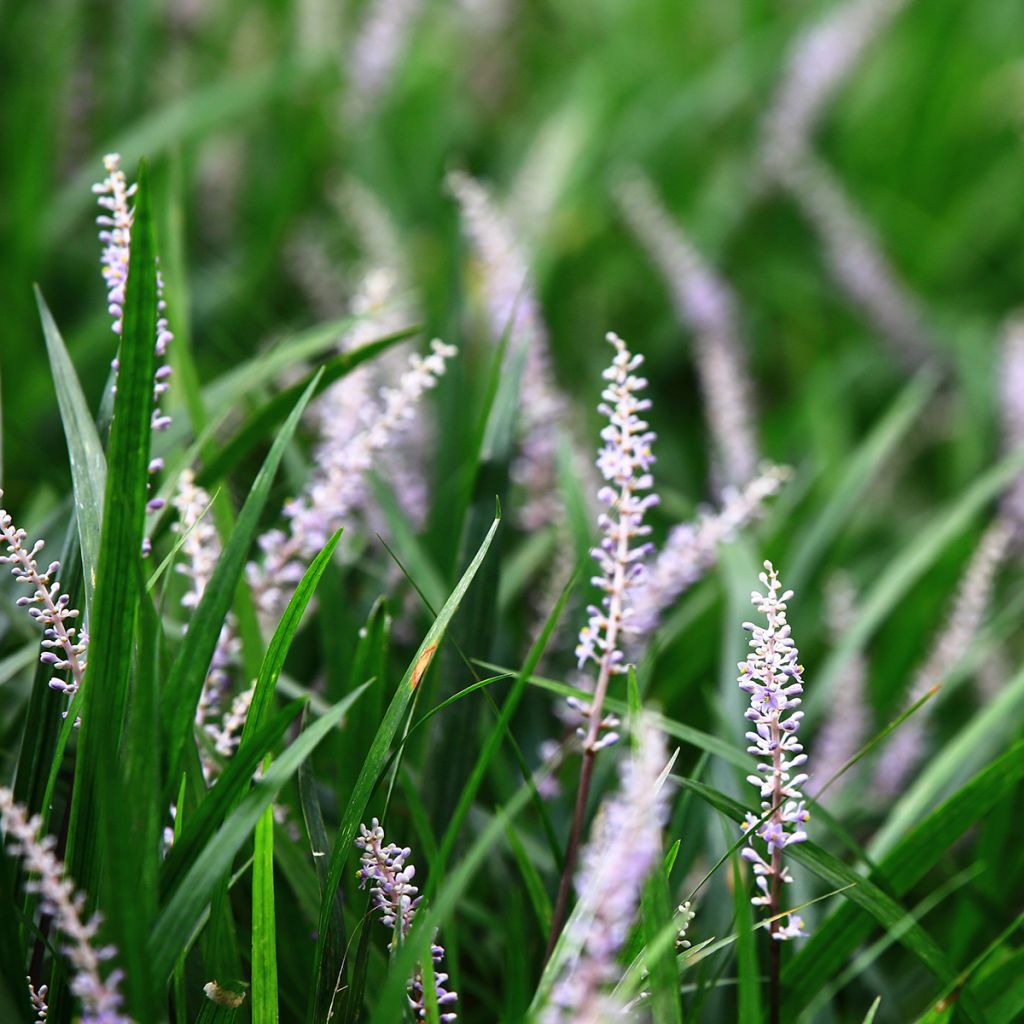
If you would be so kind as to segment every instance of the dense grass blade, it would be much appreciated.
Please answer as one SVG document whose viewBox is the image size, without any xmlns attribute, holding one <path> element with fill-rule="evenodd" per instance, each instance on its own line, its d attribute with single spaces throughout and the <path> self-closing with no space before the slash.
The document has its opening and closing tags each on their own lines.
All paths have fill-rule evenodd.
<svg viewBox="0 0 1024 1024">
<path fill-rule="evenodd" d="M 278 980 L 274 880 L 274 828 L 273 809 L 268 806 L 259 819 L 255 830 L 252 893 L 253 898 L 251 975 L 252 979 L 252 1024 L 276 1024 L 279 1018 L 278 1005 Z M 271 762 L 269 757 L 264 760 L 264 769 L 268 768 Z"/>
<path fill-rule="evenodd" d="M 83 565 L 83 582 L 87 608 L 91 609 L 99 554 L 104 489 L 106 481 L 106 460 L 101 441 L 73 365 L 61 335 L 40 290 L 37 286 L 35 292 L 67 446 L 75 505 L 75 513 Z"/>
<path fill-rule="evenodd" d="M 933 812 L 887 855 L 872 877 L 898 900 L 943 857 L 949 843 L 970 828 L 1011 792 L 1024 776 L 1024 742 L 1019 742 L 1008 752 L 990 765 Z M 819 927 L 785 970 L 783 977 L 786 994 L 785 1010 L 791 1017 L 800 1012 L 823 984 L 837 972 L 856 947 L 870 935 L 872 921 L 851 904 L 843 904 Z"/>
<path fill-rule="evenodd" d="M 126 786 L 140 755 L 154 757 L 152 748 L 143 754 L 136 741 L 144 736 L 123 735 L 132 668 L 139 597 L 143 590 L 141 560 L 147 491 L 157 312 L 156 253 L 146 167 L 140 166 L 119 360 L 118 386 L 108 446 L 108 470 L 91 629 L 91 638 L 76 769 L 69 868 L 81 887 L 96 895 L 98 879 L 94 867 L 101 856 L 111 877 L 149 879 L 158 850 L 146 848 L 144 838 L 132 835 L 130 817 L 123 812 L 129 800 L 144 809 L 159 801 L 157 792 L 129 792 Z M 150 967 L 144 952 L 144 940 L 155 910 L 155 891 L 144 887 L 110 886 L 105 907 L 110 936 L 119 949 L 125 971 L 127 1004 L 138 1018 L 146 1016 L 150 993 Z M 155 690 L 156 680 L 147 672 L 138 673 L 136 702 L 142 699 L 141 689 Z M 142 703 L 149 707 L 156 695 L 149 692 Z"/>
<path fill-rule="evenodd" d="M 162 979 L 168 977 L 178 956 L 190 943 L 205 906 L 231 865 L 235 855 L 253 832 L 257 823 L 276 795 L 295 773 L 302 762 L 343 718 L 347 711 L 362 693 L 360 689 L 329 709 L 323 716 L 315 720 L 280 756 L 188 866 L 181 884 L 160 912 L 146 945 L 146 953 L 150 960 L 154 977 Z"/>
<path fill-rule="evenodd" d="M 331 855 L 327 883 L 321 908 L 313 982 L 308 1018 L 312 1022 L 322 1020 L 326 1014 L 341 964 L 326 962 L 325 952 L 327 947 L 334 897 L 346 862 L 352 851 L 352 844 L 374 787 L 387 758 L 387 752 L 400 726 L 417 687 L 461 602 L 485 557 L 501 520 L 496 518 L 471 563 L 436 618 L 406 671 L 375 735 L 344 812 Z"/>
<path fill-rule="evenodd" d="M 309 384 L 279 433 L 256 478 L 211 579 L 196 610 L 177 657 L 169 673 L 163 696 L 163 716 L 167 733 L 169 778 L 176 779 L 184 746 L 192 729 L 196 707 L 224 619 L 230 607 L 278 466 L 316 384 L 315 379 Z"/>
</svg>

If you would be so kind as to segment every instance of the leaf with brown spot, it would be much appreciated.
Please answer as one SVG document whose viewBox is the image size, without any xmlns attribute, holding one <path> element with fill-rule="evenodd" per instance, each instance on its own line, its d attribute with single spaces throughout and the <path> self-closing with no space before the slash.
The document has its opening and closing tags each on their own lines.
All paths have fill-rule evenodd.
<svg viewBox="0 0 1024 1024">
<path fill-rule="evenodd" d="M 437 648 L 436 642 L 427 647 L 418 659 L 414 668 L 411 678 L 411 688 L 414 692 L 426 672 L 432 659 L 433 655 Z"/>
</svg>

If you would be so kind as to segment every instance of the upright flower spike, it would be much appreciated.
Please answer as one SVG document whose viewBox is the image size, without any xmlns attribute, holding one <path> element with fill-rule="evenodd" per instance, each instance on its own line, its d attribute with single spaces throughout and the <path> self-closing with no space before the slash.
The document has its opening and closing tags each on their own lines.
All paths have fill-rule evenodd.
<svg viewBox="0 0 1024 1024">
<path fill-rule="evenodd" d="M 384 843 L 384 831 L 375 817 L 368 828 L 362 824 L 355 845 L 362 850 L 361 867 L 358 873 L 361 888 L 370 887 L 371 903 L 380 916 L 381 922 L 393 935 L 397 933 L 397 943 L 403 942 L 409 934 L 417 911 L 422 901 L 418 888 L 411 883 L 416 874 L 414 865 L 410 864 L 411 850 Z M 449 975 L 443 972 L 444 948 L 436 943 L 431 946 L 436 998 L 440 1021 L 453 1022 L 458 1018 L 453 1008 L 458 996 L 444 987 Z M 408 998 L 416 1020 L 425 1020 L 427 1016 L 422 969 L 418 967 L 409 983 Z M 394 949 L 396 940 L 392 939 L 388 949 Z"/>
<path fill-rule="evenodd" d="M 647 568 L 643 579 L 634 594 L 633 645 L 637 647 L 657 629 L 665 611 L 716 564 L 719 546 L 734 539 L 738 533 L 760 515 L 767 500 L 775 495 L 792 474 L 789 468 L 767 464 L 761 467 L 759 474 L 741 489 L 729 487 L 723 493 L 721 507 L 716 510 L 700 511 L 695 521 L 680 523 L 671 530 L 664 545 Z"/>
<path fill-rule="evenodd" d="M 348 62 L 349 72 L 348 91 L 346 97 L 346 113 L 351 120 L 358 121 L 372 113 L 388 90 L 409 40 L 410 33 L 423 7 L 423 0 L 372 0 L 365 10 L 361 25 L 355 35 Z"/>
<path fill-rule="evenodd" d="M 15 526 L 10 515 L 4 508 L 0 508 L 0 538 L 6 547 L 6 553 L 0 556 L 0 564 L 9 564 L 17 581 L 32 587 L 32 595 L 18 598 L 17 605 L 28 608 L 28 612 L 44 629 L 40 661 L 51 666 L 55 671 L 69 673 L 66 679 L 52 678 L 49 687 L 63 693 L 70 699 L 77 693 L 84 676 L 89 639 L 87 631 L 74 625 L 81 613 L 70 606 L 70 596 L 61 593 L 60 583 L 53 579 L 61 567 L 58 561 L 51 561 L 45 571 L 41 571 L 36 558 L 44 546 L 44 541 L 38 539 L 30 548 L 25 546 L 27 532 Z M 0 489 L 0 501 L 4 493 Z"/>
<path fill-rule="evenodd" d="M 247 576 L 256 596 L 257 606 L 267 620 L 276 622 L 287 602 L 291 589 L 301 578 L 307 561 L 319 552 L 333 533 L 342 526 L 364 501 L 367 487 L 365 477 L 379 453 L 387 449 L 415 418 L 417 404 L 424 394 L 435 386 L 445 371 L 447 362 L 457 351 L 456 347 L 434 339 L 429 356 L 413 354 L 396 387 L 383 387 L 380 392 L 380 405 L 366 410 L 362 428 L 346 445 L 318 448 L 319 460 L 312 478 L 301 496 L 285 504 L 284 513 L 288 522 L 287 529 L 272 529 L 258 539 L 264 558 L 247 566 Z"/>
<path fill-rule="evenodd" d="M 781 911 L 781 886 L 793 880 L 781 861 L 784 848 L 808 839 L 804 827 L 809 818 L 800 787 L 809 779 L 800 769 L 807 759 L 797 735 L 803 712 L 798 710 L 803 690 L 802 671 L 787 619 L 787 603 L 793 591 L 782 592 L 777 573 L 768 560 L 759 578 L 767 593 L 752 592 L 752 603 L 767 619 L 767 626 L 746 622 L 743 627 L 751 633 L 749 657 L 739 664 L 739 687 L 750 696 L 750 706 L 745 715 L 755 729 L 745 734 L 750 743 L 748 751 L 758 758 L 757 772 L 746 779 L 760 791 L 762 816 L 747 813 L 744 829 L 750 840 L 740 853 L 752 866 L 758 891 L 751 902 L 766 909 L 772 918 Z M 790 913 L 784 926 L 777 919 L 770 924 L 772 938 L 780 941 L 804 935 L 802 919 Z M 765 844 L 766 859 L 754 844 L 757 838 Z M 759 818 L 767 814 L 766 820 L 758 825 Z"/>
<path fill-rule="evenodd" d="M 915 703 L 933 687 L 943 682 L 967 655 L 982 624 L 998 571 L 1003 562 L 1014 531 L 1004 519 L 998 517 L 982 536 L 962 576 L 945 624 L 939 632 L 927 657 L 916 673 L 909 697 L 909 704 Z M 925 705 L 893 732 L 879 758 L 874 775 L 874 791 L 883 799 L 890 800 L 902 792 L 908 779 L 924 754 L 929 726 L 929 706 Z"/>
<path fill-rule="evenodd" d="M 543 1024 L 603 1024 L 622 1019 L 623 1008 L 609 990 L 622 973 L 617 959 L 635 919 L 644 883 L 661 859 L 661 834 L 669 816 L 668 786 L 661 777 L 668 761 L 663 737 L 651 723 L 641 718 L 636 753 L 623 759 L 619 792 L 603 804 L 592 827 L 590 841 L 582 852 L 576 886 L 579 903 L 564 939 L 569 951 L 552 989 L 548 1005 L 542 1017 Z"/>
<path fill-rule="evenodd" d="M 86 898 L 65 875 L 65 867 L 53 852 L 57 842 L 53 836 L 39 836 L 40 819 L 36 816 L 29 818 L 24 808 L 15 802 L 10 790 L 0 787 L 0 827 L 8 839 L 7 851 L 10 856 L 24 858 L 26 872 L 33 876 L 26 885 L 28 891 L 39 895 L 41 911 L 52 918 L 67 941 L 61 950 L 69 958 L 72 968 L 71 990 L 82 1006 L 82 1024 L 131 1024 L 130 1019 L 121 1012 L 122 999 L 119 989 L 122 973 L 116 968 L 104 979 L 101 974 L 101 965 L 116 955 L 114 947 L 98 947 L 94 944 L 102 921 L 97 913 L 88 922 L 81 919 Z M 36 990 L 29 988 L 39 1019 L 45 1019 L 45 985 Z"/>
<path fill-rule="evenodd" d="M 618 740 L 615 731 L 608 731 L 618 722 L 601 714 L 611 677 L 627 670 L 622 641 L 632 632 L 633 594 L 643 577 L 644 563 L 652 545 L 642 540 L 651 530 L 643 521 L 646 513 L 659 499 L 649 492 L 654 484 L 651 469 L 655 460 L 651 447 L 655 435 L 640 415 L 651 403 L 639 396 L 648 382 L 634 373 L 643 364 L 643 356 L 632 354 L 620 337 L 610 332 L 606 338 L 616 351 L 611 364 L 602 374 L 607 383 L 597 410 L 609 420 L 600 433 L 604 443 L 595 462 L 605 482 L 596 497 L 608 510 L 598 515 L 601 543 L 590 552 L 601 570 L 591 581 L 603 594 L 600 605 L 588 606 L 589 621 L 580 631 L 576 652 L 579 669 L 592 663 L 598 671 L 593 696 L 586 705 L 573 701 L 569 705 L 584 718 L 578 731 L 583 743 L 583 759 L 564 865 L 553 913 L 547 953 L 549 957 L 566 918 L 577 850 L 580 843 L 596 751 Z"/>
<path fill-rule="evenodd" d="M 665 209 L 648 178 L 639 175 L 621 187 L 617 195 L 625 219 L 663 277 L 681 324 L 693 334 L 694 351 L 716 460 L 715 470 L 725 485 L 741 486 L 752 480 L 760 461 L 753 411 L 753 391 L 742 346 L 735 299 L 726 282 L 708 265 Z"/>
<path fill-rule="evenodd" d="M 104 211 L 96 220 L 100 228 L 99 237 L 104 246 L 101 255 L 101 272 L 108 291 L 108 310 L 113 319 L 112 330 L 121 337 L 127 278 L 131 247 L 131 233 L 134 211 L 129 204 L 136 191 L 135 183 L 129 186 L 120 164 L 120 155 L 115 153 L 103 157 L 107 177 L 91 189 L 97 196 L 97 203 Z M 162 276 L 157 269 L 157 318 L 155 344 L 157 367 L 154 377 L 154 406 L 151 418 L 151 429 L 155 432 L 166 431 L 173 419 L 160 409 L 161 398 L 169 389 L 172 369 L 166 361 L 167 350 L 174 338 L 166 314 Z M 152 498 L 147 505 L 147 511 L 156 512 L 165 505 L 161 498 Z M 154 458 L 148 466 L 152 475 L 163 469 L 164 464 L 162 458 Z M 148 554 L 150 543 L 147 537 L 143 545 L 144 554 Z M 116 356 L 112 363 L 115 372 L 120 366 Z"/>
</svg>

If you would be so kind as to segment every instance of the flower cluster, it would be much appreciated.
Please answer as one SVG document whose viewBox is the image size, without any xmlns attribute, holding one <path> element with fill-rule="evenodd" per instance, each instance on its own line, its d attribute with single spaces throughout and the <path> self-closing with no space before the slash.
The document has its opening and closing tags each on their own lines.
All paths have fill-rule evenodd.
<svg viewBox="0 0 1024 1024">
<path fill-rule="evenodd" d="M 776 494 L 792 473 L 787 467 L 763 465 L 757 476 L 741 489 L 729 487 L 723 491 L 721 508 L 716 511 L 702 511 L 694 521 L 679 524 L 672 529 L 657 556 L 647 568 L 643 579 L 634 596 L 632 626 L 635 632 L 634 643 L 651 635 L 659 624 L 663 613 L 685 591 L 705 575 L 716 563 L 719 545 L 729 542 L 762 512 L 765 501 Z"/>
<path fill-rule="evenodd" d="M 773 565 L 767 561 L 759 578 L 767 593 L 752 592 L 752 602 L 767 619 L 767 626 L 743 623 L 751 635 L 749 657 L 739 664 L 739 688 L 750 696 L 750 707 L 744 715 L 755 727 L 745 734 L 750 742 L 748 751 L 759 758 L 757 772 L 746 779 L 759 790 L 764 821 L 748 811 L 744 828 L 750 842 L 741 855 L 752 864 L 758 890 L 751 903 L 770 908 L 771 916 L 780 912 L 781 884 L 793 881 L 781 858 L 784 847 L 807 840 L 804 826 L 809 818 L 800 788 L 809 777 L 802 772 L 793 773 L 807 761 L 797 735 L 803 712 L 798 710 L 803 690 L 802 671 L 786 614 L 791 591 L 783 592 Z M 803 935 L 801 918 L 790 914 L 784 927 L 776 920 L 771 923 L 771 936 L 781 941 Z M 754 847 L 754 835 L 765 842 L 768 860 Z"/>
<path fill-rule="evenodd" d="M 556 457 L 559 440 L 559 427 L 565 427 L 569 416 L 568 405 L 554 378 L 548 340 L 528 259 L 507 219 L 485 187 L 465 173 L 455 172 L 448 175 L 448 185 L 460 206 L 463 224 L 480 267 L 480 281 L 486 306 L 488 332 L 495 343 L 507 335 L 513 351 L 526 350 L 521 387 L 522 438 L 519 453 L 512 466 L 512 478 L 526 497 L 519 514 L 525 530 L 535 530 L 557 520 L 564 513 L 556 488 Z"/>
<path fill-rule="evenodd" d="M 368 828 L 362 824 L 355 845 L 363 851 L 358 876 L 361 888 L 370 886 L 371 903 L 380 914 L 381 923 L 396 935 L 399 943 L 407 937 L 422 899 L 412 881 L 415 876 L 415 866 L 407 862 L 412 850 L 384 842 L 384 831 L 375 817 Z M 444 948 L 435 943 L 431 949 L 436 997 L 440 1021 L 453 1022 L 458 1018 L 453 1008 L 457 1001 L 457 994 L 444 988 L 449 976 L 443 970 Z M 409 984 L 409 1001 L 416 1020 L 426 1019 L 426 1005 L 424 996 L 422 970 L 418 968 Z M 395 945 L 394 939 L 388 948 Z"/>
<path fill-rule="evenodd" d="M 104 246 L 101 256 L 101 272 L 107 287 L 109 312 L 113 319 L 112 329 L 119 337 L 122 333 L 124 307 L 131 246 L 131 231 L 134 213 L 129 204 L 136 191 L 135 183 L 129 186 L 120 164 L 120 154 L 109 154 L 103 158 L 108 177 L 92 187 L 99 205 L 105 212 L 96 218 L 101 228 L 99 237 Z M 173 421 L 160 407 L 161 396 L 168 390 L 172 369 L 164 360 L 173 337 L 166 314 L 162 276 L 157 269 L 157 316 L 155 351 L 158 363 L 154 378 L 154 407 L 151 420 L 151 429 L 156 432 L 165 431 Z M 162 508 L 165 502 L 159 498 L 152 498 L 146 506 L 153 513 Z M 150 473 L 158 472 L 165 466 L 162 459 L 154 457 L 149 466 Z M 117 357 L 112 362 L 115 373 L 120 366 Z M 144 552 L 149 553 L 148 538 L 144 543 Z"/>
<path fill-rule="evenodd" d="M 754 475 L 760 460 L 753 418 L 752 388 L 740 339 L 735 301 L 727 284 L 704 261 L 692 243 L 668 215 L 647 178 L 638 175 L 619 189 L 618 198 L 626 221 L 663 276 L 682 324 L 694 334 L 696 363 L 706 406 L 711 436 L 716 456 L 716 470 L 726 484 L 738 486 L 747 483 Z"/>
<path fill-rule="evenodd" d="M 373 0 L 364 10 L 363 20 L 355 36 L 349 55 L 349 80 L 346 101 L 348 116 L 354 121 L 371 114 L 386 92 L 393 79 L 409 40 L 409 35 L 422 9 L 422 0 Z"/>
<path fill-rule="evenodd" d="M 314 556 L 363 500 L 366 490 L 365 474 L 373 466 L 375 459 L 415 419 L 417 403 L 424 393 L 435 386 L 458 349 L 435 339 L 428 357 L 413 354 L 396 387 L 383 387 L 380 392 L 381 405 L 367 412 L 363 428 L 347 443 L 341 446 L 325 445 L 318 449 L 317 469 L 303 494 L 285 505 L 284 513 L 288 521 L 288 530 L 274 529 L 262 535 L 259 540 L 264 560 L 248 564 L 247 574 L 261 612 L 269 620 L 276 620 L 286 603 L 292 587 L 301 579 L 305 561 Z"/>
<path fill-rule="evenodd" d="M 580 902 L 562 940 L 569 952 L 552 989 L 542 1024 L 594 1024 L 621 1018 L 622 1008 L 607 990 L 620 974 L 617 959 L 636 915 L 644 882 L 660 861 L 662 830 L 668 818 L 668 786 L 660 779 L 668 761 L 661 732 L 643 718 L 638 725 L 636 752 L 623 760 L 619 792 L 602 805 L 581 858 L 575 885 Z"/>
<path fill-rule="evenodd" d="M 44 984 L 36 988 L 29 976 L 27 980 L 30 1000 L 36 1015 L 36 1022 L 45 1022 L 48 1018 L 48 1012 L 49 1010 L 47 1000 L 48 986 Z"/>
<path fill-rule="evenodd" d="M 602 677 L 626 671 L 620 638 L 632 630 L 632 593 L 643 577 L 643 559 L 652 551 L 649 542 L 635 543 L 637 538 L 648 535 L 651 528 L 643 523 L 645 513 L 659 501 L 655 494 L 643 494 L 654 485 L 650 471 L 655 459 L 650 447 L 655 437 L 639 414 L 651 406 L 649 400 L 637 397 L 648 382 L 634 373 L 642 364 L 644 357 L 632 354 L 619 336 L 609 332 L 607 339 L 617 350 L 611 366 L 602 374 L 607 382 L 598 410 L 610 420 L 600 434 L 605 443 L 595 463 L 606 482 L 597 495 L 607 509 L 597 520 L 603 536 L 600 545 L 591 551 L 602 573 L 591 580 L 604 594 L 600 607 L 589 606 L 589 621 L 581 630 L 576 652 L 580 669 L 590 660 L 598 666 Z"/>
<path fill-rule="evenodd" d="M 28 891 L 39 895 L 41 911 L 51 917 L 68 942 L 63 948 L 73 967 L 72 992 L 80 1000 L 82 1008 L 82 1024 L 132 1024 L 121 1011 L 122 999 L 119 990 L 121 971 L 115 968 L 104 980 L 101 975 L 101 965 L 116 955 L 114 947 L 96 947 L 95 941 L 101 922 L 98 913 L 86 922 L 82 917 L 86 897 L 65 877 L 63 864 L 53 852 L 56 842 L 53 836 L 39 837 L 39 816 L 29 818 L 8 789 L 0 787 L 0 826 L 10 841 L 6 851 L 12 856 L 24 858 L 26 871 L 34 876 L 26 885 Z M 29 990 L 40 1018 L 44 1019 L 45 985 L 37 991 Z"/>
<path fill-rule="evenodd" d="M 6 554 L 0 555 L 0 564 L 9 564 L 17 582 L 28 584 L 32 589 L 32 596 L 20 596 L 17 601 L 18 606 L 28 607 L 28 612 L 44 629 L 40 659 L 45 664 L 51 665 L 55 671 L 70 673 L 67 679 L 51 679 L 49 686 L 71 698 L 77 693 L 84 675 L 89 637 L 86 631 L 75 626 L 73 621 L 80 616 L 80 611 L 71 607 L 69 595 L 61 593 L 60 583 L 53 579 L 61 567 L 58 561 L 51 561 L 45 571 L 41 571 L 36 558 L 44 546 L 44 541 L 38 540 L 29 548 L 25 547 L 26 531 L 15 526 L 9 513 L 0 507 L 0 537 L 6 546 Z"/>
<path fill-rule="evenodd" d="M 998 517 L 983 534 L 961 578 L 946 623 L 938 634 L 931 650 L 916 674 L 909 696 L 910 705 L 919 700 L 933 687 L 947 679 L 968 653 L 982 623 L 998 572 L 1013 536 L 1013 528 L 1004 520 Z M 919 762 L 926 745 L 930 709 L 926 706 L 902 723 L 889 740 L 875 768 L 874 789 L 882 799 L 891 799 L 901 792 L 909 776 Z"/>
</svg>

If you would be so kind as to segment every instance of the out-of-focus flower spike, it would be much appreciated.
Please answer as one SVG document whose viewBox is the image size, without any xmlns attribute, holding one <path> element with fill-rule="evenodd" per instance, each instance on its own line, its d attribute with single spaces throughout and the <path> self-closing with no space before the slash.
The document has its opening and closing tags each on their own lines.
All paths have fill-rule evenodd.
<svg viewBox="0 0 1024 1024">
<path fill-rule="evenodd" d="M 15 802 L 10 790 L 0 787 L 0 826 L 8 841 L 6 849 L 10 856 L 23 858 L 26 872 L 33 877 L 26 883 L 26 890 L 39 895 L 41 911 L 52 918 L 67 942 L 61 949 L 72 965 L 71 991 L 81 1003 L 83 1024 L 131 1024 L 130 1019 L 121 1012 L 122 999 L 119 988 L 123 972 L 116 968 L 103 979 L 100 965 L 116 956 L 116 949 L 95 945 L 102 918 L 97 914 L 87 921 L 81 919 L 85 897 L 66 876 L 64 865 L 53 852 L 57 842 L 52 836 L 39 836 L 40 820 L 37 815 L 30 818 L 24 808 Z M 39 1020 L 46 1020 L 46 985 L 35 990 L 30 983 L 30 994 Z"/>
<path fill-rule="evenodd" d="M 743 623 L 751 635 L 748 658 L 739 664 L 739 687 L 750 697 L 750 706 L 744 715 L 753 728 L 745 734 L 750 744 L 747 750 L 758 758 L 757 772 L 746 779 L 759 790 L 761 811 L 769 816 L 758 825 L 759 817 L 748 812 L 743 828 L 749 843 L 740 853 L 752 866 L 757 890 L 751 904 L 765 907 L 772 918 L 781 911 L 781 886 L 793 880 L 782 863 L 783 848 L 807 840 L 804 827 L 809 819 L 801 789 L 809 777 L 802 768 L 807 759 L 797 736 L 803 712 L 798 710 L 803 690 L 803 670 L 787 619 L 787 603 L 793 592 L 783 591 L 774 567 L 767 560 L 759 579 L 766 593 L 752 592 L 751 599 L 759 613 L 766 615 L 767 625 Z M 778 919 L 770 923 L 770 935 L 777 941 L 804 935 L 802 919 L 790 914 L 784 926 Z M 755 837 L 764 842 L 767 860 L 755 845 Z"/>
<path fill-rule="evenodd" d="M 1024 448 L 1024 313 L 1019 312 L 1009 317 L 1005 325 L 998 369 L 998 386 L 1004 450 L 1009 454 Z M 1002 500 L 1001 508 L 1003 517 L 1014 530 L 1013 544 L 1018 548 L 1024 538 L 1024 472 L 1022 472 L 1009 487 Z"/>
<path fill-rule="evenodd" d="M 371 903 L 380 916 L 381 922 L 393 935 L 397 930 L 400 942 L 407 938 L 422 899 L 417 886 L 411 883 L 416 874 L 415 867 L 409 861 L 411 849 L 384 842 L 384 830 L 375 817 L 368 828 L 362 824 L 354 845 L 363 851 L 358 876 L 361 888 L 370 887 Z M 436 1000 L 441 1021 L 448 1024 L 458 1019 L 454 1007 L 457 1001 L 457 993 L 448 991 L 445 986 L 448 976 L 443 970 L 445 948 L 435 942 L 431 948 Z M 418 967 L 408 985 L 409 1004 L 416 1020 L 427 1019 L 422 967 Z M 393 939 L 388 948 L 393 950 L 395 943 Z"/>
<path fill-rule="evenodd" d="M 841 696 L 834 703 L 831 713 L 815 739 L 816 772 L 814 781 L 806 787 L 810 796 L 817 797 L 821 789 L 864 744 L 870 724 L 870 714 L 866 698 L 867 661 L 863 653 L 858 652 L 847 660 L 836 684 L 836 693 Z M 837 643 L 855 624 L 857 616 L 856 596 L 850 581 L 843 575 L 833 579 L 826 591 L 826 619 L 833 642 Z M 846 773 L 830 785 L 827 795 L 834 800 L 849 781 L 850 773 Z"/>
<path fill-rule="evenodd" d="M 783 78 L 764 120 L 761 163 L 770 179 L 784 178 L 788 170 L 809 146 L 826 107 L 859 65 L 866 50 L 906 4 L 907 0 L 843 0 L 831 7 L 824 17 L 799 34 L 790 49 Z"/>
<path fill-rule="evenodd" d="M 479 182 L 463 172 L 451 172 L 447 182 L 459 205 L 463 225 L 479 265 L 480 283 L 486 307 L 488 331 L 494 343 L 508 336 L 512 350 L 526 349 L 521 391 L 522 438 L 520 452 L 512 467 L 512 477 L 526 495 L 520 514 L 524 530 L 535 530 L 557 520 L 563 511 L 556 487 L 556 457 L 560 429 L 564 431 L 569 417 L 567 400 L 555 382 L 546 332 L 528 259 L 511 225 L 488 190 Z"/>
<path fill-rule="evenodd" d="M 50 687 L 63 693 L 70 699 L 74 697 L 82 683 L 86 667 L 89 638 L 87 631 L 74 625 L 81 613 L 70 606 L 69 595 L 61 593 L 60 583 L 54 579 L 60 568 L 60 562 L 52 561 L 45 570 L 41 570 L 36 557 L 44 547 L 44 541 L 38 540 L 30 547 L 26 547 L 27 532 L 16 527 L 9 513 L 0 506 L 0 540 L 6 547 L 6 553 L 0 556 L 0 564 L 9 564 L 17 582 L 30 585 L 32 595 L 18 598 L 17 605 L 28 608 L 28 614 L 44 628 L 40 661 L 51 666 L 55 672 L 68 672 L 68 679 L 51 678 Z M 0 501 L 4 493 L 0 489 Z"/>
<path fill-rule="evenodd" d="M 945 625 L 939 632 L 927 657 L 916 673 L 909 697 L 909 705 L 920 700 L 928 691 L 948 678 L 969 652 L 982 624 L 999 569 L 1003 563 L 1013 535 L 1013 529 L 1003 518 L 997 518 L 983 534 L 961 578 Z M 929 730 L 930 708 L 927 703 L 900 726 L 889 739 L 879 758 L 875 771 L 873 790 L 883 799 L 891 799 L 900 793 L 924 754 Z"/>
<path fill-rule="evenodd" d="M 179 515 L 171 530 L 185 535 L 180 548 L 184 558 L 176 564 L 176 570 L 188 580 L 189 586 L 180 603 L 191 613 L 197 608 L 212 577 L 222 552 L 220 538 L 212 518 L 210 494 L 196 483 L 192 469 L 186 469 L 181 475 L 172 503 Z M 241 644 L 233 614 L 229 612 L 220 632 L 196 711 L 195 724 L 212 732 L 217 728 L 213 721 L 219 713 L 230 684 L 230 668 L 238 663 Z"/>
<path fill-rule="evenodd" d="M 541 1019 L 544 1024 L 603 1024 L 622 1019 L 622 1006 L 609 991 L 622 972 L 617 960 L 637 913 L 643 885 L 660 861 L 662 831 L 668 819 L 669 786 L 662 778 L 668 759 L 663 737 L 653 724 L 642 717 L 638 724 L 636 751 L 623 759 L 619 792 L 604 802 L 591 829 L 590 840 L 582 852 L 575 884 L 579 902 L 563 940 L 570 951 L 555 981 Z"/>
<path fill-rule="evenodd" d="M 807 154 L 790 172 L 791 193 L 818 237 L 833 280 L 904 363 L 917 364 L 934 355 L 935 344 L 926 326 L 921 304 L 900 279 L 871 227 L 846 195 L 837 179 L 823 163 Z"/>
<path fill-rule="evenodd" d="M 719 545 L 728 542 L 760 515 L 767 499 L 775 495 L 792 474 L 789 468 L 766 464 L 761 467 L 758 475 L 741 489 L 727 488 L 722 496 L 723 505 L 717 510 L 702 511 L 694 521 L 677 525 L 670 532 L 664 545 L 647 569 L 634 594 L 632 625 L 634 631 L 633 646 L 639 646 L 658 626 L 665 611 L 690 587 L 706 574 L 717 561 Z"/>
<path fill-rule="evenodd" d="M 703 392 L 718 474 L 726 485 L 741 486 L 753 478 L 760 460 L 754 422 L 753 391 L 740 338 L 735 298 L 725 281 L 707 264 L 680 228 L 672 221 L 647 177 L 637 175 L 620 187 L 616 195 L 626 221 L 659 270 L 669 290 L 676 313 L 685 328 L 693 334 L 696 362 Z"/>
<path fill-rule="evenodd" d="M 365 502 L 367 487 L 365 476 L 377 457 L 406 431 L 415 418 L 417 406 L 424 393 L 434 388 L 458 349 L 435 338 L 426 357 L 413 353 L 397 385 L 380 389 L 379 404 L 368 405 L 362 410 L 361 429 L 344 444 L 324 443 L 317 447 L 315 472 L 301 495 L 286 504 L 287 532 L 277 528 L 262 535 L 258 542 L 264 556 L 261 561 L 248 563 L 247 576 L 255 594 L 258 608 L 268 621 L 276 621 L 286 604 L 292 587 L 301 579 L 305 563 L 322 549 L 331 535 Z"/>
<path fill-rule="evenodd" d="M 345 104 L 348 118 L 357 121 L 369 116 L 377 107 L 393 81 L 400 61 L 407 47 L 413 27 L 423 8 L 423 0 L 370 0 L 353 40 L 346 63 L 348 82 Z"/>
</svg>

